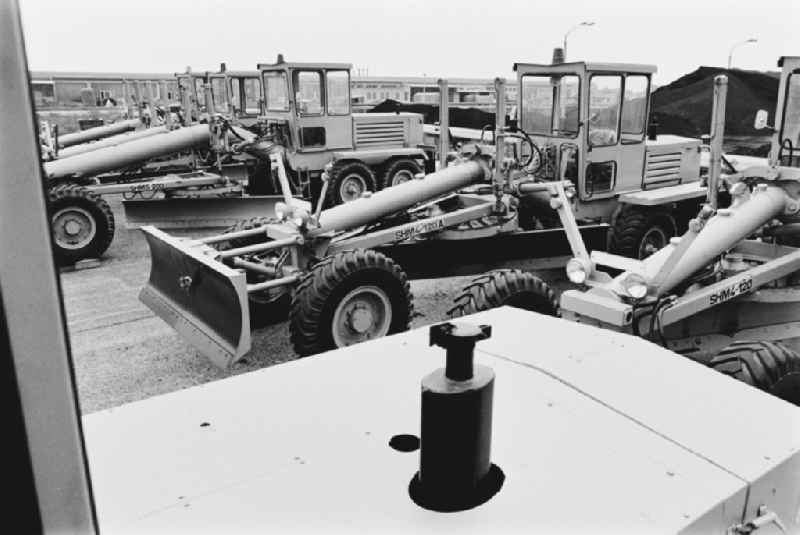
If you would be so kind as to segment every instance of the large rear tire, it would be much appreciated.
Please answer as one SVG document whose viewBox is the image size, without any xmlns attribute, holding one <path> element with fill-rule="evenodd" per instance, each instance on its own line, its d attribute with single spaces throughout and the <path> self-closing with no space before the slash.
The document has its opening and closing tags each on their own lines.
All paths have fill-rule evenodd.
<svg viewBox="0 0 800 535">
<path fill-rule="evenodd" d="M 81 186 L 73 184 L 62 184 L 51 187 L 48 192 L 48 196 L 51 218 L 51 229 L 56 260 L 59 265 L 69 265 L 86 258 L 99 258 L 109 247 L 113 239 L 115 228 L 114 216 L 107 202 L 100 196 Z"/>
<path fill-rule="evenodd" d="M 413 310 L 413 303 L 407 276 L 397 264 L 387 256 L 373 250 L 356 250 L 344 252 L 325 258 L 306 274 L 296 289 L 290 311 L 290 337 L 295 350 L 299 356 L 306 356 L 407 330 Z"/>
<path fill-rule="evenodd" d="M 402 158 L 390 162 L 386 167 L 381 178 L 381 188 L 389 188 L 408 181 L 414 180 L 416 175 L 423 172 L 422 168 L 413 159 Z"/>
<path fill-rule="evenodd" d="M 250 325 L 252 329 L 262 328 L 283 321 L 287 319 L 292 297 L 291 285 L 260 292 L 248 294 Z M 271 240 L 265 236 L 256 235 L 240 238 L 235 238 L 219 244 L 217 250 L 224 250 L 262 243 Z M 267 217 L 254 217 L 237 222 L 222 233 L 229 233 L 256 228 L 277 221 Z M 267 280 L 265 276 L 248 270 L 246 277 L 248 283 L 254 284 Z"/>
<path fill-rule="evenodd" d="M 519 270 L 497 270 L 477 277 L 470 282 L 454 300 L 454 306 L 448 311 L 448 315 L 452 318 L 458 317 L 503 306 L 509 306 L 556 317 L 560 316 L 559 300 L 555 293 L 546 282 L 531 273 Z"/>
<path fill-rule="evenodd" d="M 733 343 L 722 350 L 710 361 L 709 366 L 718 371 L 796 405 L 800 407 L 800 355 L 780 343 L 764 341 L 741 341 Z"/>
<path fill-rule="evenodd" d="M 347 161 L 343 162 L 338 162 L 334 164 L 330 174 L 330 183 L 327 192 L 327 202 L 329 207 L 334 206 L 360 198 L 366 191 L 374 192 L 376 189 L 376 182 L 375 177 L 372 171 L 366 164 L 356 161 Z"/>
<path fill-rule="evenodd" d="M 636 259 L 644 259 L 667 245 L 672 237 L 676 235 L 677 230 L 674 218 L 664 210 L 646 210 L 633 206 L 625 206 L 616 218 L 612 229 L 609 249 L 612 253 Z"/>
</svg>

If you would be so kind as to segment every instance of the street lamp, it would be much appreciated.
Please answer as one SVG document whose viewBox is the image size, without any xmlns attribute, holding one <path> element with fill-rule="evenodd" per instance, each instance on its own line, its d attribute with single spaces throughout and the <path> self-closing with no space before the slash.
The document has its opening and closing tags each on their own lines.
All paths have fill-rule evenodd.
<svg viewBox="0 0 800 535">
<path fill-rule="evenodd" d="M 740 46 L 749 43 L 756 43 L 758 39 L 754 38 L 750 38 L 743 41 L 737 43 L 732 46 L 729 52 L 728 61 L 728 70 L 730 70 L 732 66 L 732 56 L 735 49 Z"/>
<path fill-rule="evenodd" d="M 567 41 L 569 34 L 581 27 L 587 27 L 592 26 L 596 23 L 584 21 L 574 26 L 567 31 L 564 36 L 563 43 L 563 51 L 564 59 L 566 62 L 567 54 Z"/>
</svg>

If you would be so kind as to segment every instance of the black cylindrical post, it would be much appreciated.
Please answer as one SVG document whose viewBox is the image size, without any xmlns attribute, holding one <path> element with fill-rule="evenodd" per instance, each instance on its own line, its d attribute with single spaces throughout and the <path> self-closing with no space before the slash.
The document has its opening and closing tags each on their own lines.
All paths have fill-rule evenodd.
<svg viewBox="0 0 800 535">
<path fill-rule="evenodd" d="M 416 500 L 421 506 L 440 511 L 451 511 L 467 509 L 484 502 L 498 490 L 501 480 L 491 474 L 492 468 L 490 457 L 494 372 L 488 367 L 474 364 L 474 348 L 477 341 L 489 338 L 492 327 L 445 323 L 430 327 L 430 344 L 446 348 L 446 368 L 440 368 L 422 379 L 422 403 L 420 469 L 416 479 Z"/>
</svg>

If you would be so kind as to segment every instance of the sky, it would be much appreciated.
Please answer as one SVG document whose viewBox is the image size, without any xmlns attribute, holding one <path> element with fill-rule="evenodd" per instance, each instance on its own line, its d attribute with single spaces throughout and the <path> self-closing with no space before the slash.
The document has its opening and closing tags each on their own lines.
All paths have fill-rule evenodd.
<svg viewBox="0 0 800 535">
<path fill-rule="evenodd" d="M 602 61 L 655 64 L 659 69 L 653 83 L 664 85 L 701 65 L 726 67 L 731 48 L 751 37 L 758 41 L 735 47 L 733 65 L 742 69 L 775 70 L 780 55 L 800 55 L 800 0 L 762 0 L 747 2 L 731 0 L 549 0 L 388 0 L 20 0 L 30 70 L 121 72 L 177 72 L 190 66 L 195 70 L 216 70 L 222 61 L 231 69 L 255 69 L 258 62 L 273 62 L 279 52 L 289 61 L 346 62 L 371 75 L 493 78 L 499 76 L 514 78 L 512 67 L 515 62 L 550 63 L 553 48 L 562 44 L 566 31 L 583 21 L 595 23 L 590 27 L 581 27 L 568 35 L 567 60 Z"/>
</svg>

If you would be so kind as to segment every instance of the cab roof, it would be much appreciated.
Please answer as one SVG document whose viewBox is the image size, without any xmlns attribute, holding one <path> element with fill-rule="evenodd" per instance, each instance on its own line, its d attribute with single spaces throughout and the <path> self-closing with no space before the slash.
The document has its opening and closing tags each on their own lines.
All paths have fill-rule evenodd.
<svg viewBox="0 0 800 535">
<path fill-rule="evenodd" d="M 592 62 L 565 62 L 567 63 L 552 64 L 515 63 L 512 70 L 516 71 L 526 68 L 534 68 L 538 70 L 543 70 L 552 69 L 557 72 L 562 72 L 572 67 L 582 68 L 587 71 L 598 72 L 621 72 L 651 74 L 657 72 L 657 67 L 653 65 L 626 63 L 608 63 L 602 62 L 598 63 Z"/>
<path fill-rule="evenodd" d="M 278 68 L 295 69 L 317 70 L 320 69 L 343 70 L 351 70 L 353 64 L 345 63 L 315 63 L 293 62 L 283 62 L 279 63 L 260 63 L 256 65 L 259 70 L 273 70 Z"/>
</svg>

